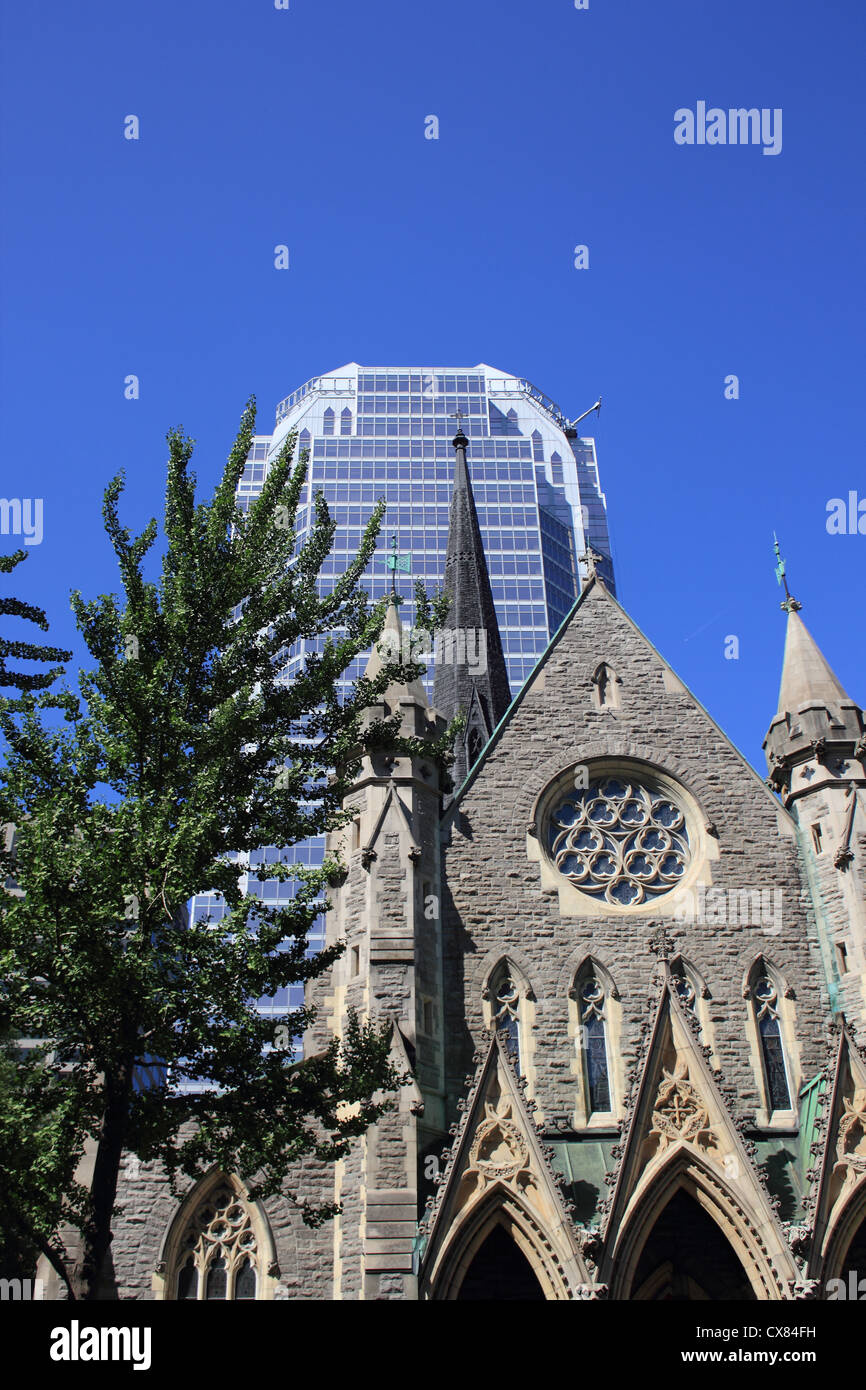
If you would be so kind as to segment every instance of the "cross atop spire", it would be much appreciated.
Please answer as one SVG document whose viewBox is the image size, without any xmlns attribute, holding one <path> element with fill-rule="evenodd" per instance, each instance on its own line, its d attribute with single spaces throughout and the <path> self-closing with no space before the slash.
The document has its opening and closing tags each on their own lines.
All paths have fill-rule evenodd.
<svg viewBox="0 0 866 1390">
<path fill-rule="evenodd" d="M 591 579 L 596 577 L 596 567 L 605 558 L 593 549 L 588 543 L 586 549 L 578 558 L 579 562 L 586 565 L 588 578 Z"/>
</svg>

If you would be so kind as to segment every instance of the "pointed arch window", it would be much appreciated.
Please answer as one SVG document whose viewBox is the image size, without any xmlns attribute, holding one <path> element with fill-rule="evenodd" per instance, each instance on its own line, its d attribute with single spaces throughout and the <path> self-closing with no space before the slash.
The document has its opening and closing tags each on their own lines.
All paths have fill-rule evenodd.
<svg viewBox="0 0 866 1390">
<path fill-rule="evenodd" d="M 191 1254 L 180 1270 L 178 1278 L 177 1296 L 178 1300 L 197 1299 L 198 1287 L 198 1272 L 195 1265 L 194 1258 Z"/>
<path fill-rule="evenodd" d="M 598 708 L 617 708 L 619 703 L 618 694 L 618 688 L 620 681 L 612 667 L 606 662 L 601 662 L 593 674 L 592 681 L 596 702 Z"/>
<path fill-rule="evenodd" d="M 182 1237 L 173 1294 L 179 1300 L 218 1301 L 257 1298 L 261 1276 L 259 1243 L 252 1222 L 252 1214 L 233 1183 L 223 1178 L 215 1188 L 211 1186 L 191 1214 Z"/>
<path fill-rule="evenodd" d="M 669 966 L 671 987 L 681 1006 L 697 1023 L 701 1042 L 710 1048 L 710 1065 L 715 1068 L 720 1065 L 715 1049 L 715 1031 L 709 1002 L 712 997 L 706 981 L 694 963 L 678 953 L 670 959 Z"/>
<path fill-rule="evenodd" d="M 769 1107 L 770 1111 L 791 1109 L 791 1099 L 780 1019 L 779 997 L 776 985 L 767 973 L 759 973 L 752 985 L 752 995 L 761 1050 L 761 1055 Z"/>
<path fill-rule="evenodd" d="M 685 1009 L 697 1018 L 697 1011 L 698 991 L 695 983 L 682 958 L 678 957 L 671 961 L 670 970 L 673 985 L 679 999 Z"/>
<path fill-rule="evenodd" d="M 327 435 L 334 435 L 335 416 L 333 409 L 327 406 L 323 414 L 322 434 Z"/>
<path fill-rule="evenodd" d="M 503 970 L 496 979 L 492 992 L 492 1021 L 494 1028 L 503 1031 L 506 1035 L 509 1047 L 516 1059 L 518 1070 L 522 1070 L 521 1027 L 520 1010 L 521 1001 L 519 988 L 509 972 Z"/>
<path fill-rule="evenodd" d="M 347 407 L 342 410 L 340 418 L 340 431 L 342 435 L 350 435 L 352 431 L 352 413 L 351 408 Z"/>
<path fill-rule="evenodd" d="M 594 972 L 586 972 L 579 981 L 578 992 L 580 1019 L 580 1036 L 583 1055 L 584 1073 L 589 1113 L 605 1113 L 611 1111 L 611 1094 L 607 1034 L 605 1013 L 606 993 L 604 986 Z"/>
<path fill-rule="evenodd" d="M 540 433 L 537 429 L 533 431 L 531 436 L 534 462 L 544 462 L 544 454 L 543 441 Z"/>
<path fill-rule="evenodd" d="M 561 455 L 555 450 L 551 455 L 551 476 L 553 484 L 560 486 L 564 484 L 564 470 Z"/>
<path fill-rule="evenodd" d="M 208 1267 L 206 1281 L 206 1299 L 210 1301 L 215 1300 L 225 1300 L 227 1287 L 227 1273 L 225 1260 L 219 1257 L 215 1257 Z"/>
<path fill-rule="evenodd" d="M 477 727 L 474 727 L 469 730 L 467 740 L 467 753 L 468 767 L 472 768 L 483 749 L 484 743 L 481 733 Z"/>
<path fill-rule="evenodd" d="M 242 1262 L 238 1269 L 235 1279 L 235 1300 L 254 1300 L 256 1296 L 256 1271 L 251 1259 L 247 1255 Z"/>
</svg>

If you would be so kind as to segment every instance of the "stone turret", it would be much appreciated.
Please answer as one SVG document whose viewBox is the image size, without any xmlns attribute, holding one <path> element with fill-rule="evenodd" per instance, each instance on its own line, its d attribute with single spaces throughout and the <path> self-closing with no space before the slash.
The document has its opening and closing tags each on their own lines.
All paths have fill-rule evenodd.
<svg viewBox="0 0 866 1390">
<path fill-rule="evenodd" d="M 866 1017 L 866 764 L 866 723 L 863 709 L 847 693 L 800 617 L 798 602 L 789 596 L 783 605 L 788 617 L 779 706 L 764 743 L 771 783 L 798 824 L 810 896 L 817 916 L 823 960 L 833 1003 L 853 1021 Z"/>
<path fill-rule="evenodd" d="M 393 1062 L 401 1074 L 415 1077 L 401 1089 L 397 1109 L 383 1117 L 335 1171 L 335 1196 L 344 1209 L 336 1224 L 335 1298 L 414 1298 L 413 1249 L 416 1222 L 419 1156 L 435 1136 L 441 1148 L 443 1093 L 440 878 L 438 828 L 441 794 L 440 771 L 431 747 L 446 725 L 430 707 L 420 679 L 408 683 L 394 683 L 365 714 L 366 725 L 399 714 L 401 734 L 431 744 L 430 757 L 420 751 L 407 756 L 386 744 L 366 750 L 358 776 L 343 805 L 354 814 L 351 823 L 328 838 L 328 851 L 338 851 L 346 871 L 344 881 L 331 892 L 332 909 L 327 915 L 327 944 L 345 940 L 347 949 L 335 966 L 321 1010 L 324 1033 L 311 1041 L 321 1047 L 328 1034 L 344 1034 L 348 1009 L 377 1022 L 391 1021 Z M 401 649 L 404 633 L 393 594 L 378 648 L 371 654 L 365 674 L 373 678 Z"/>
</svg>

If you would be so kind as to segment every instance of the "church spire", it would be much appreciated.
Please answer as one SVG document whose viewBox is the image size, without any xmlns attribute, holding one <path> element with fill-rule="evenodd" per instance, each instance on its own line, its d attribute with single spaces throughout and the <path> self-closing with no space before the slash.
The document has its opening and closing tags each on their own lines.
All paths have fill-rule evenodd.
<svg viewBox="0 0 866 1390">
<path fill-rule="evenodd" d="M 460 422 L 454 440 L 455 464 L 444 581 L 451 603 L 440 639 L 434 675 L 434 707 L 449 719 L 461 711 L 468 721 L 455 746 L 454 783 L 458 788 L 511 702 L 511 693 L 480 529 L 466 459 L 467 439 Z"/>
<path fill-rule="evenodd" d="M 393 587 L 389 597 L 385 620 L 379 640 L 370 653 L 364 673 L 366 678 L 373 679 L 379 674 L 385 664 L 403 659 L 407 663 L 411 658 L 411 648 L 400 619 L 398 608 L 400 599 Z M 417 678 L 409 683 L 392 682 L 383 698 L 389 709 L 396 709 L 400 702 L 411 701 L 426 710 L 430 708 L 421 678 Z"/>
<path fill-rule="evenodd" d="M 788 594 L 781 606 L 787 613 L 787 628 L 778 709 L 764 743 L 772 784 L 783 793 L 787 805 L 793 797 L 805 794 L 812 780 L 812 791 L 829 775 L 834 758 L 862 758 L 865 753 L 863 712 L 847 693 L 800 617 L 800 604 Z M 804 772 L 800 765 L 815 764 Z M 794 768 L 800 776 L 794 779 Z"/>
<path fill-rule="evenodd" d="M 832 706 L 841 702 L 851 703 L 847 694 L 800 617 L 798 606 L 788 608 L 787 630 L 779 704 L 779 713 L 795 713 L 803 704 Z"/>
</svg>

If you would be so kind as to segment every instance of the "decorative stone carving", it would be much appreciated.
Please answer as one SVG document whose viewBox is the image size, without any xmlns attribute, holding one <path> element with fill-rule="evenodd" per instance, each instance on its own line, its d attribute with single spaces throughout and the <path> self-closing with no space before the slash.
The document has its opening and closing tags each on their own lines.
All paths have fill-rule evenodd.
<svg viewBox="0 0 866 1390">
<path fill-rule="evenodd" d="M 529 1148 L 519 1128 L 505 1114 L 501 1115 L 488 1103 L 484 1106 L 486 1117 L 479 1126 L 469 1153 L 469 1167 L 479 1175 L 485 1183 L 499 1180 L 511 1180 L 526 1164 L 529 1157 Z M 509 1115 L 511 1108 L 505 1107 Z"/>
<path fill-rule="evenodd" d="M 846 1178 L 852 1178 L 856 1175 L 866 1172 L 866 1088 L 855 1090 L 852 1098 L 844 1098 L 844 1112 L 839 1122 L 836 1150 L 836 1170 L 847 1169 Z"/>
<path fill-rule="evenodd" d="M 681 1140 L 693 1144 L 705 1151 L 715 1144 L 716 1138 L 707 1109 L 697 1090 L 688 1079 L 688 1068 L 684 1059 L 679 1059 L 673 1073 L 664 1068 L 651 1120 L 651 1134 L 657 1137 L 660 1151 Z"/>
<path fill-rule="evenodd" d="M 782 1223 L 788 1244 L 794 1254 L 801 1259 L 805 1257 L 808 1252 L 812 1237 L 812 1230 L 810 1226 L 801 1224 L 784 1223 Z"/>
</svg>

